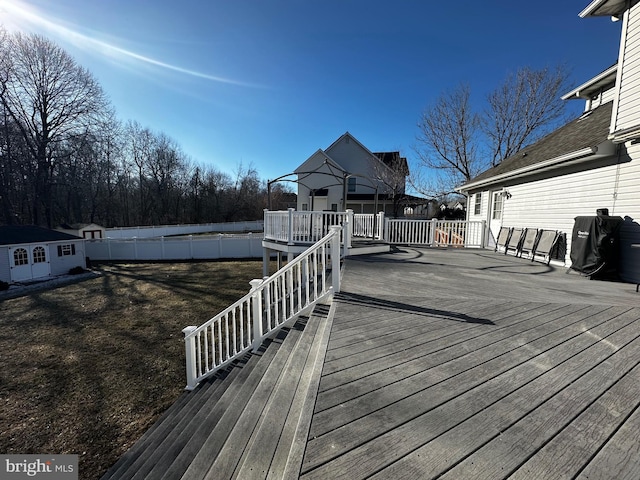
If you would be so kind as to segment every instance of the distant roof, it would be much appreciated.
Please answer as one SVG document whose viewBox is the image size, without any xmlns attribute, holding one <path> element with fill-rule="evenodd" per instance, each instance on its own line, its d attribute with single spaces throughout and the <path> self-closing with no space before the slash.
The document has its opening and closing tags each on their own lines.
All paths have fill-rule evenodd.
<svg viewBox="0 0 640 480">
<path fill-rule="evenodd" d="M 79 240 L 79 237 L 65 233 L 36 226 L 29 225 L 27 226 L 0 226 L 0 245 L 10 245 L 17 244 L 36 243 L 52 241 Z"/>
<path fill-rule="evenodd" d="M 612 102 L 608 102 L 583 115 L 554 131 L 535 143 L 522 149 L 514 155 L 506 159 L 496 166 L 485 171 L 462 186 L 461 190 L 468 186 L 473 188 L 473 184 L 528 167 L 549 160 L 584 149 L 597 146 L 608 139 L 612 108 Z"/>
<path fill-rule="evenodd" d="M 72 224 L 62 223 L 58 228 L 66 230 L 79 230 L 85 228 L 89 226 L 93 226 L 100 227 L 100 226 L 94 223 L 76 223 Z"/>
<path fill-rule="evenodd" d="M 405 175 L 409 175 L 409 169 L 408 164 L 406 158 L 400 156 L 400 152 L 396 151 L 391 152 L 376 152 L 372 153 L 377 157 L 386 165 L 392 169 L 399 165 L 400 168 L 404 171 Z"/>
</svg>

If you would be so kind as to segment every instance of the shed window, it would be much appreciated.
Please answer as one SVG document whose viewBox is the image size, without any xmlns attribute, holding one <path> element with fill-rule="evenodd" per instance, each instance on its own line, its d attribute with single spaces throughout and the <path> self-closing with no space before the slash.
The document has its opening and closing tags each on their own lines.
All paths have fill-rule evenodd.
<svg viewBox="0 0 640 480">
<path fill-rule="evenodd" d="M 58 245 L 57 249 L 58 251 L 58 256 L 66 256 L 75 255 L 75 244 L 67 244 L 63 245 Z"/>
<path fill-rule="evenodd" d="M 46 252 L 43 246 L 35 246 L 33 250 L 33 263 L 43 263 L 47 261 L 46 256 Z"/>
<path fill-rule="evenodd" d="M 481 211 L 482 195 L 481 193 L 476 193 L 475 195 L 474 214 L 475 215 L 480 215 Z"/>
<path fill-rule="evenodd" d="M 503 196 L 501 192 L 495 192 L 494 195 L 492 218 L 494 220 L 499 220 L 502 218 L 503 202 Z"/>
<path fill-rule="evenodd" d="M 14 260 L 14 265 L 17 266 L 26 265 L 29 263 L 27 250 L 23 248 L 19 248 L 15 249 L 13 254 Z"/>
</svg>

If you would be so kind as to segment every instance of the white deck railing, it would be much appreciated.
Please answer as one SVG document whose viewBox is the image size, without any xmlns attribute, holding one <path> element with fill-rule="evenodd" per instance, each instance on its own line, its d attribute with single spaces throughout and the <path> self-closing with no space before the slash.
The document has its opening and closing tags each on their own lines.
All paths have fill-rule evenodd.
<svg viewBox="0 0 640 480">
<path fill-rule="evenodd" d="M 289 245 L 310 244 L 322 237 L 331 225 L 339 225 L 344 227 L 341 242 L 349 246 L 352 238 L 369 238 L 383 240 L 391 244 L 401 244 L 438 246 L 485 247 L 486 221 L 466 221 L 407 219 L 393 219 L 385 218 L 384 213 L 375 214 L 354 214 L 350 209 L 345 212 L 322 212 L 296 211 L 291 208 L 287 211 L 265 211 L 264 224 L 265 224 L 264 239 L 285 242 Z"/>
<path fill-rule="evenodd" d="M 485 247 L 485 228 L 486 222 L 482 221 L 419 220 L 400 219 L 386 219 L 385 224 L 384 239 L 391 244 L 398 244 L 436 246 Z"/>
<path fill-rule="evenodd" d="M 186 355 L 187 389 L 191 390 L 202 380 L 241 356 L 250 349 L 257 350 L 264 340 L 333 293 L 340 291 L 340 227 L 334 226 L 324 237 L 273 275 L 264 279 L 258 279 L 251 282 L 252 289 L 248 294 L 201 326 L 189 326 L 184 329 Z"/>
</svg>

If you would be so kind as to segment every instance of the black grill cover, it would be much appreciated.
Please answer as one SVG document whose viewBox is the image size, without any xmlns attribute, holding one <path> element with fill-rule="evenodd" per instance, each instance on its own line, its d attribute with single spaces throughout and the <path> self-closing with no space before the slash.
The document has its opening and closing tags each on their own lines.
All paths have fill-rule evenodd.
<svg viewBox="0 0 640 480">
<path fill-rule="evenodd" d="M 587 275 L 593 275 L 597 273 L 604 273 L 611 274 L 617 272 L 619 241 L 619 232 L 623 219 L 615 216 L 580 216 L 575 218 L 572 238 L 570 258 L 572 263 L 571 268 Z"/>
</svg>

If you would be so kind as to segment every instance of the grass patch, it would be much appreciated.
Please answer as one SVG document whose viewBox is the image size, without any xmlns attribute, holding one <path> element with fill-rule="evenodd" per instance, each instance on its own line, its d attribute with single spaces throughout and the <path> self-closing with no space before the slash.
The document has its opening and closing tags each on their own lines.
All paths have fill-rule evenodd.
<svg viewBox="0 0 640 480">
<path fill-rule="evenodd" d="M 249 279 L 262 277 L 262 264 L 258 261 L 227 261 L 223 262 L 102 265 L 100 277 L 0 302 L 0 451 L 5 454 L 80 454 L 80 479 L 98 478 L 151 426 L 158 417 L 182 392 L 186 382 L 182 328 L 188 325 L 199 325 L 237 300 L 249 291 Z"/>
</svg>

